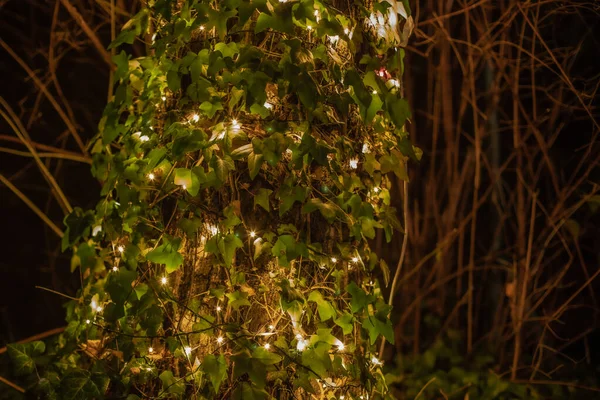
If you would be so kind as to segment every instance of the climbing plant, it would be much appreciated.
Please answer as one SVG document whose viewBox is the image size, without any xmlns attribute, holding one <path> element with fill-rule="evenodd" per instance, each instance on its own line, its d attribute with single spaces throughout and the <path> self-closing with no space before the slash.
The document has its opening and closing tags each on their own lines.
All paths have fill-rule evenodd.
<svg viewBox="0 0 600 400">
<path fill-rule="evenodd" d="M 407 1 L 387 3 L 252 0 L 152 0 L 126 24 L 114 42 L 114 95 L 106 108 L 92 147 L 94 176 L 102 183 L 101 198 L 94 210 L 75 209 L 67 218 L 62 250 L 72 251 L 72 269 L 81 275 L 80 298 L 67 304 L 68 327 L 52 347 L 37 342 L 8 348 L 17 372 L 30 377 L 31 390 L 58 399 L 122 398 L 183 399 L 389 398 L 379 351 L 382 341 L 394 342 L 389 306 L 380 289 L 390 282 L 388 265 L 372 251 L 369 243 L 379 232 L 388 242 L 403 227 L 390 200 L 391 174 L 407 180 L 406 161 L 420 157 L 403 128 L 410 114 L 400 89 L 409 10 Z M 132 59 L 130 48 L 146 46 L 146 55 Z"/>
</svg>

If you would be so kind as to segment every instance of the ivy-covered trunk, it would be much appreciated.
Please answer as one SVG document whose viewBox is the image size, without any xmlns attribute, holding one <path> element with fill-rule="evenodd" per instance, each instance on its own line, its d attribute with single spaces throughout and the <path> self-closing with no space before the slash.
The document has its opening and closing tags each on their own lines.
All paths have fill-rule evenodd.
<svg viewBox="0 0 600 400">
<path fill-rule="evenodd" d="M 81 302 L 69 305 L 69 325 L 62 344 L 61 382 L 48 387 L 62 398 L 302 399 L 317 398 L 389 398 L 379 351 L 382 340 L 394 341 L 389 307 L 381 292 L 391 272 L 369 246 L 378 231 L 388 240 L 402 226 L 390 201 L 389 172 L 406 179 L 406 159 L 418 157 L 402 127 L 410 112 L 400 93 L 404 41 L 410 29 L 408 2 L 366 4 L 342 2 L 252 0 L 187 1 L 155 0 L 149 2 L 127 25 L 112 45 L 121 49 L 116 58 L 114 99 L 107 105 L 93 149 L 93 174 L 104 184 L 96 211 L 77 211 L 66 219 L 68 230 L 64 244 L 74 249 L 74 265 L 80 268 L 82 283 Z M 134 41 L 144 41 L 148 50 L 146 57 L 132 59 L 127 50 Z M 67 343 L 76 343 L 81 352 Z"/>
</svg>

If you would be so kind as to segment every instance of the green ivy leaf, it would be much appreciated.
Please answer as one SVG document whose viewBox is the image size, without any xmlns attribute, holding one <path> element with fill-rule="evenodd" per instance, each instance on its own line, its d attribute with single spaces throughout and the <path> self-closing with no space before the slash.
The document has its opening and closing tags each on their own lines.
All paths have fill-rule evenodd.
<svg viewBox="0 0 600 400">
<path fill-rule="evenodd" d="M 167 273 L 171 273 L 178 269 L 178 268 L 183 262 L 183 256 L 178 252 L 181 242 L 181 238 L 176 238 L 170 239 L 164 236 L 163 240 L 163 244 L 151 251 L 146 255 L 146 259 L 152 262 L 165 265 Z"/>
<path fill-rule="evenodd" d="M 224 237 L 219 237 L 217 241 L 217 245 L 220 253 L 222 255 L 226 265 L 228 267 L 232 265 L 234 256 L 237 249 L 243 247 L 243 242 L 234 234 L 230 234 Z"/>
<path fill-rule="evenodd" d="M 218 357 L 212 354 L 205 355 L 202 365 L 205 372 L 209 377 L 215 391 L 217 394 L 219 391 L 219 389 L 222 382 L 227 376 L 227 364 L 225 359 L 222 354 Z"/>
<path fill-rule="evenodd" d="M 45 343 L 40 341 L 36 341 L 28 344 L 11 344 L 7 345 L 7 352 L 13 364 L 13 371 L 17 376 L 28 375 L 33 373 L 35 369 L 35 362 L 33 357 L 43 354 L 45 350 Z"/>
<path fill-rule="evenodd" d="M 314 302 L 317 304 L 317 308 L 321 321 L 325 321 L 335 317 L 336 315 L 336 311 L 332 304 L 324 299 L 321 293 L 315 290 L 311 292 L 308 298 L 308 301 Z"/>
<path fill-rule="evenodd" d="M 274 353 L 269 351 L 263 347 L 256 347 L 252 353 L 252 357 L 257 360 L 266 365 L 273 365 L 278 363 L 282 361 L 282 357 Z"/>
<path fill-rule="evenodd" d="M 234 291 L 236 292 L 229 293 L 226 295 L 229 300 L 228 304 L 237 311 L 238 311 L 240 307 L 245 306 L 250 306 L 251 304 L 248 300 L 248 294 L 244 292 L 238 291 Z"/>
<path fill-rule="evenodd" d="M 354 318 L 351 314 L 347 313 L 345 313 L 340 317 L 335 320 L 335 324 L 341 327 L 344 335 L 347 335 L 352 333 L 354 328 L 353 324 Z"/>
<path fill-rule="evenodd" d="M 369 304 L 373 302 L 375 298 L 371 295 L 368 295 L 364 290 L 357 286 L 355 282 L 350 282 L 346 289 L 348 293 L 352 296 L 351 303 L 351 307 L 352 313 L 357 313 Z"/>
<path fill-rule="evenodd" d="M 191 170 L 186 168 L 175 168 L 174 183 L 180 186 L 185 186 L 185 190 L 192 196 L 196 196 L 199 190 L 200 182 L 196 174 L 193 174 Z"/>
<path fill-rule="evenodd" d="M 270 211 L 270 206 L 269 197 L 273 192 L 272 190 L 268 189 L 260 188 L 254 198 L 254 209 L 258 205 L 268 212 Z"/>
</svg>

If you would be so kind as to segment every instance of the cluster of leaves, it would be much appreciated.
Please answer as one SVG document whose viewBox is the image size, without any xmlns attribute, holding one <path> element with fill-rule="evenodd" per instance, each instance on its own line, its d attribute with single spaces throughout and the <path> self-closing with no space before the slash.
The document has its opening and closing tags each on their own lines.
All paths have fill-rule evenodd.
<svg viewBox="0 0 600 400">
<path fill-rule="evenodd" d="M 329 4 L 314 0 L 280 2 L 269 0 L 248 1 L 155 0 L 129 21 L 112 46 L 125 46 L 136 40 L 146 41 L 149 55 L 132 60 L 124 49 L 115 58 L 115 98 L 107 105 L 93 149 L 93 173 L 102 183 L 101 198 L 95 210 L 76 210 L 65 219 L 64 249 L 73 248 L 72 268 L 81 274 L 80 301 L 67 304 L 68 328 L 51 351 L 31 345 L 10 350 L 18 371 L 29 377 L 32 390 L 60 399 L 119 398 L 228 398 L 243 399 L 290 398 L 388 398 L 389 394 L 377 355 L 380 340 L 394 341 L 389 308 L 382 296 L 375 274 L 380 268 L 387 284 L 389 269 L 368 246 L 379 228 L 388 241 L 401 226 L 390 200 L 388 172 L 406 180 L 406 160 L 420 158 L 402 129 L 410 111 L 398 88 L 402 72 L 403 50 L 377 36 L 367 17 L 374 12 L 387 16 L 388 3 L 378 3 L 371 10 L 359 5 Z M 38 364 L 38 357 L 54 360 Z"/>
<path fill-rule="evenodd" d="M 414 356 L 397 356 L 396 369 L 390 369 L 386 374 L 386 379 L 391 390 L 398 399 L 413 399 L 417 398 L 437 400 L 458 399 L 497 399 L 502 400 L 535 399 L 578 399 L 589 398 L 589 390 L 584 387 L 564 385 L 557 381 L 555 385 L 549 380 L 540 381 L 536 386 L 536 381 L 519 383 L 510 381 L 505 373 L 499 371 L 494 357 L 485 351 L 478 351 L 466 357 L 463 347 L 463 338 L 459 331 L 449 330 L 444 338 L 436 340 L 424 353 Z M 438 320 L 428 318 L 430 328 L 440 327 Z M 589 387 L 594 387 L 598 382 L 590 382 Z M 589 370 L 584 375 L 589 376 Z"/>
</svg>

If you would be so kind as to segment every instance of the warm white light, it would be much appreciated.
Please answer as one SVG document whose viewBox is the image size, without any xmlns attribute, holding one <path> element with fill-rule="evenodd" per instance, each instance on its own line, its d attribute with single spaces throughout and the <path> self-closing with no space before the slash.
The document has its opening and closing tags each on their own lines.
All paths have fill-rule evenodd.
<svg viewBox="0 0 600 400">
<path fill-rule="evenodd" d="M 236 130 L 237 130 L 241 128 L 241 124 L 238 123 L 237 119 L 233 119 L 231 122 L 232 124 L 232 128 Z"/>
<path fill-rule="evenodd" d="M 161 281 L 162 286 L 163 285 L 166 285 L 168 281 L 168 280 L 166 276 L 163 276 L 160 281 Z"/>
<path fill-rule="evenodd" d="M 112 272 L 117 272 L 118 271 L 118 267 L 117 266 L 113 266 L 112 270 L 114 271 Z"/>
<path fill-rule="evenodd" d="M 121 245 L 117 247 L 118 252 L 123 253 L 124 251 L 124 247 Z"/>
<path fill-rule="evenodd" d="M 99 306 L 96 308 L 97 313 L 98 312 L 99 313 L 103 311 L 103 307 Z"/>
<path fill-rule="evenodd" d="M 149 347 L 148 349 L 148 353 L 151 354 L 152 354 L 154 350 L 153 347 Z"/>
<path fill-rule="evenodd" d="M 271 346 L 269 343 L 265 343 L 264 348 L 267 350 L 269 350 Z"/>
<path fill-rule="evenodd" d="M 374 187 L 373 190 L 376 194 L 377 193 L 380 191 L 380 188 L 378 187 Z"/>
<path fill-rule="evenodd" d="M 338 351 L 344 351 L 345 347 L 344 342 L 343 344 L 340 340 L 337 344 Z"/>
<path fill-rule="evenodd" d="M 352 262 L 356 263 L 360 260 L 356 257 L 353 257 L 352 260 Z"/>
<path fill-rule="evenodd" d="M 302 339 L 298 340 L 296 348 L 297 348 L 297 350 L 301 352 L 305 350 L 306 348 L 306 341 Z"/>
<path fill-rule="evenodd" d="M 200 117 L 199 116 L 198 114 L 193 114 L 191 118 L 192 121 L 194 122 L 198 122 Z"/>
<path fill-rule="evenodd" d="M 91 322 L 88 318 L 86 321 L 86 324 L 90 324 Z"/>
<path fill-rule="evenodd" d="M 151 36 L 153 37 L 151 38 L 153 42 L 155 41 L 157 34 L 158 33 L 155 33 Z"/>
<path fill-rule="evenodd" d="M 167 97 L 166 99 L 166 96 L 162 96 L 162 100 L 165 101 L 166 101 Z"/>
<path fill-rule="evenodd" d="M 372 93 L 374 95 L 376 95 L 378 92 L 375 90 L 373 90 Z"/>
<path fill-rule="evenodd" d="M 339 35 L 336 35 L 332 36 L 328 36 L 328 40 L 329 39 L 331 43 L 335 45 L 339 40 Z"/>
<path fill-rule="evenodd" d="M 188 187 L 184 184 L 183 183 L 182 187 L 185 191 L 187 188 Z"/>
<path fill-rule="evenodd" d="M 95 311 L 97 307 L 97 305 L 96 301 L 92 299 L 92 300 L 90 304 L 90 305 L 92 309 L 93 310 Z"/>
<path fill-rule="evenodd" d="M 220 336 L 216 339 L 216 340 L 218 344 L 222 344 L 224 340 L 224 338 Z"/>
<path fill-rule="evenodd" d="M 189 356 L 190 355 L 192 351 L 191 347 L 187 346 L 185 346 L 184 349 L 185 354 Z"/>
<path fill-rule="evenodd" d="M 148 179 L 151 181 L 153 181 L 155 179 L 155 175 L 153 173 L 149 173 L 148 175 Z"/>
<path fill-rule="evenodd" d="M 142 142 L 146 142 L 150 140 L 148 136 L 146 135 L 144 135 L 140 137 L 140 141 Z"/>
<path fill-rule="evenodd" d="M 350 168 L 355 169 L 359 168 L 358 167 L 358 159 L 356 158 L 354 158 L 349 160 L 349 164 Z"/>
<path fill-rule="evenodd" d="M 331 260 L 332 263 L 336 263 L 337 262 L 337 258 L 336 257 L 332 257 Z"/>
<path fill-rule="evenodd" d="M 398 87 L 400 86 L 400 84 L 398 80 L 394 79 L 390 79 L 389 81 L 393 86 Z"/>
<path fill-rule="evenodd" d="M 221 306 L 217 306 L 216 309 L 217 312 L 219 312 L 223 309 L 222 308 Z"/>
<path fill-rule="evenodd" d="M 339 399 L 342 400 L 346 399 L 345 398 L 345 396 L 344 395 L 340 395 Z"/>
<path fill-rule="evenodd" d="M 371 362 L 375 365 L 382 365 L 382 362 L 379 360 L 374 356 L 373 356 L 371 360 Z"/>
<path fill-rule="evenodd" d="M 96 225 L 95 227 L 94 225 L 92 232 L 92 236 L 95 236 L 102 231 L 102 226 L 100 225 Z"/>
<path fill-rule="evenodd" d="M 250 237 L 253 238 L 256 236 L 256 233 L 253 231 L 250 232 Z"/>
<path fill-rule="evenodd" d="M 264 107 L 268 109 L 272 109 L 273 107 L 274 106 L 270 103 L 266 102 L 264 103 Z"/>
<path fill-rule="evenodd" d="M 344 34 L 348 35 L 350 32 L 348 28 L 345 28 L 344 30 Z"/>
<path fill-rule="evenodd" d="M 312 26 L 311 25 L 307 25 L 307 29 L 310 30 L 312 30 Z"/>
<path fill-rule="evenodd" d="M 368 143 L 363 143 L 362 149 L 362 153 L 365 154 L 370 153 L 370 148 Z"/>
<path fill-rule="evenodd" d="M 269 330 L 272 330 L 270 331 L 274 330 L 275 326 L 274 328 L 274 325 L 270 325 L 268 326 Z"/>
<path fill-rule="evenodd" d="M 204 24 L 203 26 L 202 24 L 199 28 L 200 30 L 204 30 L 205 28 Z"/>
</svg>

